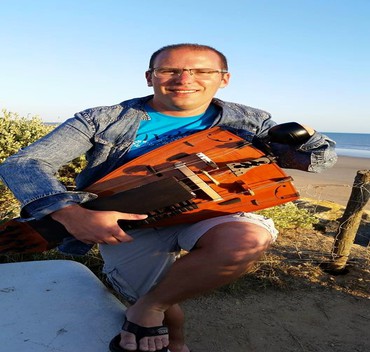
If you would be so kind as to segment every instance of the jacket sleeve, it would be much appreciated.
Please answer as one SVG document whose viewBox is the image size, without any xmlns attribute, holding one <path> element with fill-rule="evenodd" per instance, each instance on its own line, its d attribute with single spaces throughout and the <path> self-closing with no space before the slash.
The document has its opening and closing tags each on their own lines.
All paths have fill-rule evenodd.
<svg viewBox="0 0 370 352">
<path fill-rule="evenodd" d="M 296 169 L 316 173 L 318 173 L 333 166 L 337 160 L 337 155 L 335 149 L 335 142 L 325 135 L 316 131 L 306 142 L 299 144 L 292 144 L 271 142 L 268 136 L 268 131 L 277 124 L 270 118 L 268 118 L 263 121 L 258 131 L 256 136 L 259 143 L 266 144 L 270 147 L 273 153 L 277 158 L 277 164 L 283 168 Z"/>
<path fill-rule="evenodd" d="M 81 118 L 75 117 L 66 121 L 44 137 L 13 155 L 6 159 L 0 166 L 0 176 L 5 184 L 19 201 L 21 205 L 21 215 L 25 220 L 38 219 L 59 209 L 71 204 L 84 202 L 97 196 L 84 192 L 69 192 L 63 184 L 57 180 L 56 174 L 60 167 L 85 153 L 91 146 L 91 137 L 95 131 L 93 125 Z"/>
<path fill-rule="evenodd" d="M 315 132 L 308 141 L 300 145 L 293 145 L 271 142 L 270 145 L 273 151 L 274 155 L 277 155 L 278 163 L 282 168 L 295 169 L 317 173 L 333 166 L 337 160 L 337 155 L 335 151 L 335 142 L 323 134 Z"/>
</svg>

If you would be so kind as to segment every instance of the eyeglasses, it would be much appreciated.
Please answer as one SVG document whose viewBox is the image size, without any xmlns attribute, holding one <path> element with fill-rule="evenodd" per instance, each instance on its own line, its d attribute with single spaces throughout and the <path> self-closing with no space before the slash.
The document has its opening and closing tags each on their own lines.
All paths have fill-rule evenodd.
<svg viewBox="0 0 370 352">
<path fill-rule="evenodd" d="M 167 79 L 181 76 L 185 70 L 186 71 L 190 73 L 190 74 L 196 78 L 201 79 L 208 79 L 216 75 L 217 74 L 223 73 L 227 73 L 229 71 L 225 70 L 216 70 L 209 68 L 193 68 L 189 69 L 183 68 L 182 69 L 178 68 L 162 68 L 161 67 L 157 68 L 149 69 L 149 72 L 153 72 L 154 76 L 161 79 Z"/>
</svg>

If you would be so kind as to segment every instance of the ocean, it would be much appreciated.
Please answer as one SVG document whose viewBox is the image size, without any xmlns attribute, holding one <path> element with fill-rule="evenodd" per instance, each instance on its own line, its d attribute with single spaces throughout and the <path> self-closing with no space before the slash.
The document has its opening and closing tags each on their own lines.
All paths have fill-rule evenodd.
<svg viewBox="0 0 370 352">
<path fill-rule="evenodd" d="M 370 158 L 370 134 L 354 133 L 343 133 L 321 132 L 336 142 L 336 150 L 338 155 L 343 156 Z"/>
</svg>

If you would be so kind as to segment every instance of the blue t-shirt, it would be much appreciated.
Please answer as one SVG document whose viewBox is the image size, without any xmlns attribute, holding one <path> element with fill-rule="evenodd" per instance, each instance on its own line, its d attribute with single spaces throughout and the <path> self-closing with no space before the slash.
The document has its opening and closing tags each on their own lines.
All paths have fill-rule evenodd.
<svg viewBox="0 0 370 352">
<path fill-rule="evenodd" d="M 150 120 L 141 121 L 136 138 L 129 152 L 124 157 L 125 162 L 129 161 L 154 149 L 178 139 L 210 127 L 218 113 L 218 109 L 212 103 L 205 112 L 197 116 L 185 117 L 178 117 L 162 114 L 152 108 L 147 104 L 145 108 L 150 118 Z"/>
</svg>

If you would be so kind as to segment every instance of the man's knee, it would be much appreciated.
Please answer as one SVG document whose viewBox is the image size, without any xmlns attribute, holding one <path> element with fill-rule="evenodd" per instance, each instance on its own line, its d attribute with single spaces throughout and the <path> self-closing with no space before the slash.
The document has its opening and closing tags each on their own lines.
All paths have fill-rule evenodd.
<svg viewBox="0 0 370 352">
<path fill-rule="evenodd" d="M 209 250 L 231 264 L 238 265 L 236 264 L 254 260 L 259 257 L 269 247 L 272 242 L 272 236 L 267 229 L 258 225 L 246 222 L 227 222 L 216 226 L 209 230 L 199 241 L 197 245 L 200 248 L 204 248 Z"/>
</svg>

